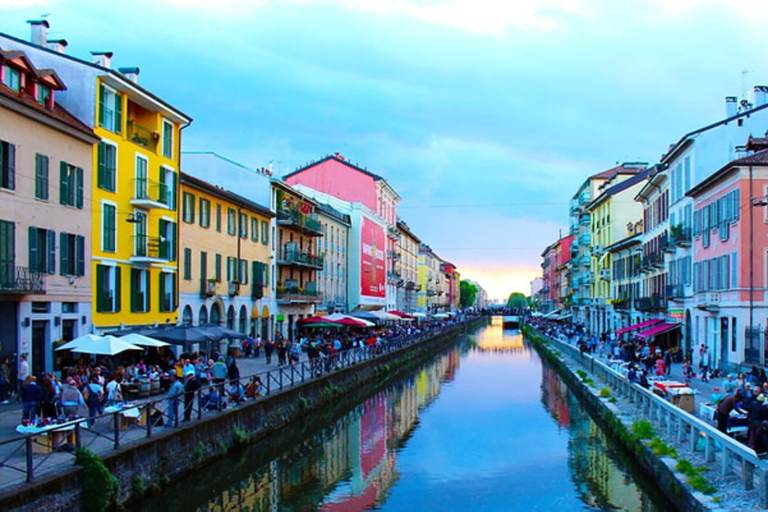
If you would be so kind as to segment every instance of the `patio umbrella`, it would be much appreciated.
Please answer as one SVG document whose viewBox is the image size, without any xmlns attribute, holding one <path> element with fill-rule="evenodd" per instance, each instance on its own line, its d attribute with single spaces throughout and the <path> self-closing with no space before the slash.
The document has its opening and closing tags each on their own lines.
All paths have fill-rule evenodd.
<svg viewBox="0 0 768 512">
<path fill-rule="evenodd" d="M 352 316 L 339 313 L 335 313 L 325 317 L 327 320 L 331 320 L 338 323 L 342 325 L 353 327 L 370 327 L 376 325 L 372 322 L 361 318 L 352 317 Z"/>
<path fill-rule="evenodd" d="M 395 310 L 394 310 L 387 312 L 389 313 L 400 317 L 404 319 L 409 319 L 411 320 L 415 317 L 406 313 Z"/>
<path fill-rule="evenodd" d="M 421 312 L 416 312 L 411 315 L 415 318 L 426 318 L 427 316 L 425 313 Z"/>
<path fill-rule="evenodd" d="M 403 319 L 402 317 L 383 311 L 372 311 L 371 313 L 378 318 L 385 321 L 402 321 Z"/>
<path fill-rule="evenodd" d="M 148 347 L 152 347 L 157 348 L 165 346 L 169 346 L 169 344 L 165 342 L 157 340 L 153 338 L 136 333 L 131 333 L 124 336 L 119 337 L 119 339 L 137 346 Z"/>
<path fill-rule="evenodd" d="M 350 316 L 357 318 L 361 318 L 370 321 L 375 322 L 380 320 L 380 318 L 368 311 L 364 310 L 361 310 L 350 313 Z"/>
<path fill-rule="evenodd" d="M 56 350 L 70 349 L 74 352 L 97 355 L 105 355 L 112 356 L 128 350 L 143 350 L 137 346 L 110 335 L 103 336 L 91 335 L 86 335 L 75 339 Z"/>
<path fill-rule="evenodd" d="M 304 323 L 299 326 L 302 328 L 340 328 L 344 325 L 336 322 L 322 321 L 312 322 Z"/>
<path fill-rule="evenodd" d="M 321 316 L 313 316 L 311 317 L 303 318 L 298 320 L 296 324 L 301 325 L 310 324 L 322 322 L 328 322 L 330 321 L 329 317 Z"/>
<path fill-rule="evenodd" d="M 221 338 L 201 328 L 181 325 L 170 328 L 158 329 L 152 334 L 152 337 L 177 345 L 185 345 L 195 343 L 202 343 L 210 341 L 217 341 Z"/>
<path fill-rule="evenodd" d="M 198 327 L 198 328 L 216 337 L 214 341 L 220 340 L 224 338 L 237 339 L 242 339 L 247 337 L 247 334 L 243 333 L 227 328 L 216 325 L 206 325 Z"/>
</svg>

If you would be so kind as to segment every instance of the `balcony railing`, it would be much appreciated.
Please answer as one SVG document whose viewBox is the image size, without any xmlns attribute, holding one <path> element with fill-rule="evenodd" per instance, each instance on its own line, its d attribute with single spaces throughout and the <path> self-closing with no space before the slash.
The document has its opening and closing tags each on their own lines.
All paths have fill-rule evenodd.
<svg viewBox="0 0 768 512">
<path fill-rule="evenodd" d="M 135 262 L 162 260 L 170 261 L 171 257 L 171 250 L 169 241 L 163 241 L 160 237 L 144 235 L 133 235 L 133 243 L 134 251 L 131 260 Z"/>
<path fill-rule="evenodd" d="M 675 252 L 675 246 L 666 235 L 659 240 L 659 246 L 661 251 L 673 253 Z"/>
<path fill-rule="evenodd" d="M 16 294 L 20 295 L 35 294 L 46 294 L 45 281 L 45 274 L 31 270 L 27 267 L 19 267 L 11 265 L 0 265 L 0 294 Z"/>
<path fill-rule="evenodd" d="M 671 284 L 666 286 L 667 297 L 672 300 L 683 299 L 685 296 L 685 288 L 683 284 Z"/>
<path fill-rule="evenodd" d="M 639 311 L 658 311 L 666 309 L 666 297 L 659 295 L 655 295 L 650 297 L 644 297 L 636 299 L 635 304 L 635 308 Z"/>
<path fill-rule="evenodd" d="M 137 178 L 133 180 L 133 195 L 131 201 L 132 205 L 144 208 L 168 208 L 169 198 L 168 188 L 166 184 L 143 178 Z"/>
<path fill-rule="evenodd" d="M 589 233 L 583 233 L 579 238 L 579 244 L 582 245 L 589 245 L 591 241 L 591 234 Z"/>
<path fill-rule="evenodd" d="M 278 286 L 276 293 L 278 302 L 287 303 L 314 303 L 318 304 L 323 302 L 323 293 L 317 290 L 316 283 L 314 282 L 307 282 L 304 288 L 301 288 L 297 286 Z"/>
<path fill-rule="evenodd" d="M 217 295 L 217 288 L 218 282 L 214 280 L 205 280 L 201 281 L 201 297 L 209 297 Z"/>
<path fill-rule="evenodd" d="M 588 226 L 591 224 L 591 220 L 589 215 L 585 215 L 580 218 L 579 223 L 582 226 Z"/>
<path fill-rule="evenodd" d="M 620 298 L 612 299 L 612 303 L 615 310 L 625 311 L 630 309 L 633 301 L 625 297 Z"/>
<path fill-rule="evenodd" d="M 306 251 L 301 251 L 296 248 L 284 248 L 278 259 L 278 264 L 287 265 L 296 265 L 308 267 L 316 269 L 322 269 L 324 265 L 324 254 L 311 254 Z"/>
<path fill-rule="evenodd" d="M 672 227 L 670 231 L 670 239 L 673 244 L 678 247 L 690 247 L 692 238 L 691 237 L 691 230 L 689 227 L 685 227 L 680 224 Z"/>
<path fill-rule="evenodd" d="M 300 230 L 312 233 L 318 235 L 322 235 L 322 227 L 315 214 L 306 214 L 294 209 L 285 209 L 278 211 L 277 220 L 280 225 L 292 226 Z"/>
<path fill-rule="evenodd" d="M 155 153 L 160 136 L 158 131 L 154 131 L 131 120 L 129 120 L 127 124 L 127 136 L 128 140 Z"/>
<path fill-rule="evenodd" d="M 611 269 L 600 269 L 599 271 L 599 275 L 600 279 L 605 280 L 610 280 L 611 278 Z"/>
</svg>

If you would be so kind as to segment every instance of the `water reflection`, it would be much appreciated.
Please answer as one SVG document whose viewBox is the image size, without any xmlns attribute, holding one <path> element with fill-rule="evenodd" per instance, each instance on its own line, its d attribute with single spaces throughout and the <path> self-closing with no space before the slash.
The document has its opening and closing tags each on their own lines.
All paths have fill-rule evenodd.
<svg viewBox="0 0 768 512">
<path fill-rule="evenodd" d="M 146 510 L 299 510 L 348 511 L 369 509 L 400 510 L 579 510 L 585 508 L 649 510 L 653 500 L 640 491 L 623 465 L 617 465 L 609 445 L 554 372 L 547 368 L 518 333 L 502 330 L 500 321 L 469 336 L 403 380 L 366 398 L 330 423 L 310 424 L 311 436 L 276 436 L 200 471 L 142 506 Z M 564 489 L 561 483 L 570 477 L 574 488 Z"/>
</svg>

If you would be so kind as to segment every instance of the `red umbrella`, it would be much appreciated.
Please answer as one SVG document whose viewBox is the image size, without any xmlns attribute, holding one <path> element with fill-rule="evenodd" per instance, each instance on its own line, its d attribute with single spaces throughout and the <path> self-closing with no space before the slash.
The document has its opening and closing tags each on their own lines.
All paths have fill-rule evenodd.
<svg viewBox="0 0 768 512">
<path fill-rule="evenodd" d="M 304 318 L 297 321 L 298 325 L 310 324 L 323 323 L 339 323 L 321 316 L 314 316 L 312 317 Z"/>
<path fill-rule="evenodd" d="M 365 327 L 369 325 L 361 321 L 350 318 L 342 318 L 340 319 L 334 320 L 334 322 L 345 326 L 356 327 Z"/>
<path fill-rule="evenodd" d="M 391 310 L 393 311 L 388 311 L 388 313 L 398 316 L 402 318 L 411 319 L 416 318 L 406 313 L 397 311 L 395 310 Z"/>
</svg>

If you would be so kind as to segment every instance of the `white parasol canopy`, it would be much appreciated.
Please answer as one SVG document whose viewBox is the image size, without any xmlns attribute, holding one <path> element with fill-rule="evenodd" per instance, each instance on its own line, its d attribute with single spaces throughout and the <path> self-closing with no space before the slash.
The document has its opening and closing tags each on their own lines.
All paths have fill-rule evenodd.
<svg viewBox="0 0 768 512">
<path fill-rule="evenodd" d="M 74 352 L 98 355 L 107 355 L 112 356 L 127 350 L 143 350 L 139 347 L 111 335 L 102 336 L 91 334 L 78 337 L 56 349 L 58 350 L 70 350 Z"/>
<path fill-rule="evenodd" d="M 359 317 L 352 316 L 339 313 L 335 313 L 330 315 L 324 316 L 323 318 L 333 321 L 348 319 L 364 324 L 365 327 L 370 327 L 375 325 L 374 323 Z"/>
<path fill-rule="evenodd" d="M 402 317 L 388 313 L 384 311 L 380 311 L 375 311 L 369 312 L 382 320 L 389 321 L 402 321 L 403 319 Z"/>
<path fill-rule="evenodd" d="M 161 341 L 157 340 L 153 338 L 136 333 L 132 333 L 118 338 L 123 341 L 137 346 L 144 347 L 161 347 L 168 346 L 171 344 Z"/>
</svg>

